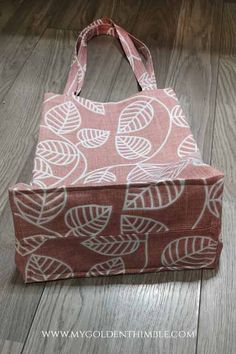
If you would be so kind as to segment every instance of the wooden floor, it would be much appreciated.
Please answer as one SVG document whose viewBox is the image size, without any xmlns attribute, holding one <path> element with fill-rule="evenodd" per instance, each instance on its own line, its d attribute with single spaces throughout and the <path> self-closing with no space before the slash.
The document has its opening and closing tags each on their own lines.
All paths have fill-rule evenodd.
<svg viewBox="0 0 236 354">
<path fill-rule="evenodd" d="M 124 1 L 112 0 L 0 0 L 0 7 L 0 226 L 1 230 L 0 253 L 0 352 L 5 354 L 28 353 L 32 354 L 71 353 L 123 353 L 224 354 L 236 353 L 236 142 L 236 3 L 232 1 L 214 0 L 128 0 Z M 37 137 L 42 99 L 45 91 L 62 92 L 68 71 L 77 33 L 92 20 L 104 16 L 109 16 L 151 47 L 159 87 L 174 87 L 187 115 L 205 161 L 224 171 L 226 176 L 223 212 L 223 235 L 224 247 L 219 270 L 179 272 L 93 279 L 79 279 L 40 284 L 24 285 L 14 265 L 14 233 L 8 201 L 8 187 L 18 181 L 30 182 L 32 163 Z M 111 38 L 97 37 L 89 45 L 89 63 L 82 95 L 98 101 L 119 100 L 137 91 L 137 85 L 128 64 L 124 59 L 116 41 Z M 120 338 L 106 339 L 84 338 L 43 338 L 42 330 L 78 330 L 164 331 L 181 330 L 194 332 L 194 338 Z"/>
</svg>

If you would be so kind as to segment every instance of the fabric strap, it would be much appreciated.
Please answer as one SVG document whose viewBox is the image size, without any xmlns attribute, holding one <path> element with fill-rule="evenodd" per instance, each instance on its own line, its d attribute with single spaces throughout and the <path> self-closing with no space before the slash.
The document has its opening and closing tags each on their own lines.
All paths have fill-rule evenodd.
<svg viewBox="0 0 236 354">
<path fill-rule="evenodd" d="M 138 82 L 142 90 L 156 89 L 157 88 L 153 66 L 151 55 L 149 50 L 146 45 L 117 25 L 109 18 L 105 18 L 96 20 L 86 27 L 80 34 L 76 43 L 75 54 L 68 77 L 67 83 L 64 92 L 68 95 L 79 94 L 82 87 L 85 75 L 87 59 L 87 45 L 89 40 L 95 36 L 104 34 L 113 36 L 118 38 L 132 68 Z M 140 55 L 141 53 L 145 61 L 144 63 Z"/>
</svg>

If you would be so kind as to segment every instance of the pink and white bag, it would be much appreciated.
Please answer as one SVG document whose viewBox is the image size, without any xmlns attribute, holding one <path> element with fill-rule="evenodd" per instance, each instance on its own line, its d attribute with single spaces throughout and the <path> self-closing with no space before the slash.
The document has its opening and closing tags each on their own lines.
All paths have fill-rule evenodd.
<svg viewBox="0 0 236 354">
<path fill-rule="evenodd" d="M 75 277 L 107 275 L 189 269 L 212 268 L 217 266 L 222 246 L 220 237 L 223 182 L 223 174 L 203 162 L 196 144 L 175 93 L 171 88 L 157 89 L 150 52 L 145 45 L 109 19 L 98 19 L 84 29 L 78 37 L 75 56 L 69 74 L 64 94 L 46 93 L 43 105 L 43 111 L 31 185 L 18 184 L 10 188 L 9 194 L 16 235 L 16 264 L 26 282 L 36 282 Z M 100 103 L 79 96 L 86 70 L 87 42 L 91 37 L 103 34 L 117 36 L 141 88 L 140 92 L 119 102 Z"/>
</svg>

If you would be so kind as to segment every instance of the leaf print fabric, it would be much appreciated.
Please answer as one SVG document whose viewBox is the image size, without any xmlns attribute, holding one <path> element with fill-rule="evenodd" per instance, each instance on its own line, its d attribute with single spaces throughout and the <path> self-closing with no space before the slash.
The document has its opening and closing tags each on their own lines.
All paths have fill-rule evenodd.
<svg viewBox="0 0 236 354">
<path fill-rule="evenodd" d="M 77 136 L 82 145 L 87 148 L 95 148 L 100 146 L 106 143 L 107 139 L 109 138 L 110 132 L 105 130 L 91 129 L 81 129 L 80 131 L 79 129 Z"/>
<path fill-rule="evenodd" d="M 129 215 L 122 215 L 121 218 L 121 229 L 122 233 L 138 233 L 142 234 L 149 233 L 156 233 L 166 231 L 169 229 L 162 223 L 153 219 L 144 217 Z"/>
<path fill-rule="evenodd" d="M 71 209 L 66 213 L 65 218 L 65 222 L 70 229 L 73 235 L 80 236 L 93 236 L 97 234 L 103 230 L 106 226 L 109 221 L 110 215 L 112 210 L 112 206 L 90 205 L 83 206 L 79 206 Z"/>
<path fill-rule="evenodd" d="M 44 100 L 38 140 L 35 156 L 32 180 L 29 185 L 20 183 L 10 188 L 9 194 L 16 235 L 16 264 L 26 282 L 36 282 L 85 276 L 100 276 L 187 269 L 212 268 L 217 267 L 222 247 L 222 241 L 220 236 L 223 187 L 223 174 L 202 161 L 197 144 L 176 94 L 172 88 L 158 89 L 150 52 L 146 45 L 117 25 L 111 19 L 96 19 L 79 34 L 64 94 L 47 93 Z M 87 65 L 87 43 L 94 36 L 104 34 L 114 36 L 119 41 L 142 91 L 118 102 L 96 102 L 80 96 Z"/>
<path fill-rule="evenodd" d="M 118 133 L 128 133 L 141 130 L 147 126 L 148 126 L 152 119 L 153 119 L 154 111 L 152 105 L 147 101 L 143 101 L 139 100 L 141 101 L 136 101 L 130 104 L 122 110 L 121 114 L 119 118 Z"/>
<path fill-rule="evenodd" d="M 52 258 L 43 256 L 31 255 L 26 266 L 25 272 L 26 282 L 33 281 L 38 281 L 55 280 L 61 277 L 68 278 L 73 277 L 73 272 L 71 268 L 66 264 L 57 259 Z"/>
<path fill-rule="evenodd" d="M 79 156 L 79 152 L 76 149 L 72 144 L 65 141 L 55 140 L 45 140 L 41 142 L 40 142 L 37 147 L 36 156 L 37 156 L 49 164 L 62 166 L 67 165 L 71 163 Z"/>
<path fill-rule="evenodd" d="M 160 184 L 152 184 L 148 186 L 142 187 L 128 187 L 126 193 L 125 201 L 124 206 L 124 210 L 133 209 L 139 209 L 143 210 L 148 209 L 154 209 L 156 210 L 165 208 L 176 202 L 176 201 L 181 195 L 184 189 L 184 184 L 181 182 L 175 183 L 177 182 L 171 182 Z"/>
<path fill-rule="evenodd" d="M 88 110 L 97 114 L 105 115 L 105 107 L 103 103 L 97 102 L 93 102 L 84 98 L 78 97 L 76 96 L 72 98 L 74 99 L 80 103 L 80 105 L 84 106 Z"/>
<path fill-rule="evenodd" d="M 80 114 L 74 103 L 70 101 L 64 103 L 52 108 L 46 113 L 45 117 L 45 121 L 46 123 L 51 129 L 60 134 L 65 134 L 77 129 L 79 127 L 81 120 Z"/>
<path fill-rule="evenodd" d="M 22 219 L 32 222 L 36 224 L 43 224 L 47 223 L 52 220 L 64 209 L 66 203 L 67 195 L 65 188 L 64 189 L 56 190 L 51 193 L 48 193 L 47 190 L 43 190 L 42 193 L 38 193 L 34 192 L 29 194 L 24 194 L 21 192 L 16 193 L 14 190 L 13 195 L 14 203 Z"/>
<path fill-rule="evenodd" d="M 217 245 L 217 242 L 212 239 L 208 237 L 195 236 L 193 237 L 186 237 L 180 238 L 169 243 L 163 251 L 161 259 L 164 266 L 172 267 L 176 267 L 195 268 L 197 264 L 200 268 L 208 265 L 214 262 Z"/>
<path fill-rule="evenodd" d="M 151 145 L 150 141 L 144 138 L 135 136 L 117 136 L 116 139 L 116 146 L 118 154 L 124 158 L 128 160 L 131 160 L 141 158 L 145 158 L 150 151 L 151 149 Z"/>
<path fill-rule="evenodd" d="M 123 261 L 121 257 L 117 257 L 101 263 L 95 265 L 88 271 L 87 276 L 92 276 L 109 275 L 113 275 L 125 273 L 125 266 Z"/>
<path fill-rule="evenodd" d="M 83 244 L 83 245 L 93 251 L 103 255 L 115 256 L 116 255 L 126 255 L 135 252 L 139 246 L 141 242 L 137 235 L 133 234 L 134 235 L 125 235 L 107 236 L 103 236 L 93 237 L 81 243 Z"/>
</svg>

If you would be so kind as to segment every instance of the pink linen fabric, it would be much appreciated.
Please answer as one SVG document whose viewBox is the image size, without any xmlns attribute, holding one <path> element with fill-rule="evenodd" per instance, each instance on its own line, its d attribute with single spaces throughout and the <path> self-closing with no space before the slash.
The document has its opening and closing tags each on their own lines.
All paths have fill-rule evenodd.
<svg viewBox="0 0 236 354">
<path fill-rule="evenodd" d="M 108 18 L 96 20 L 82 31 L 77 41 L 75 53 L 64 94 L 49 93 L 45 94 L 39 137 L 34 164 L 33 177 L 30 185 L 20 183 L 10 188 L 9 193 L 16 235 L 16 264 L 26 282 L 36 282 L 84 276 L 93 276 L 189 269 L 212 268 L 217 267 L 222 247 L 220 234 L 223 185 L 223 174 L 203 162 L 196 143 L 173 88 L 157 89 L 150 51 L 145 45 Z M 111 35 L 118 38 L 132 69 L 141 88 L 140 92 L 122 101 L 105 103 L 92 101 L 79 96 L 86 70 L 88 40 L 94 36 L 103 34 Z"/>
</svg>

